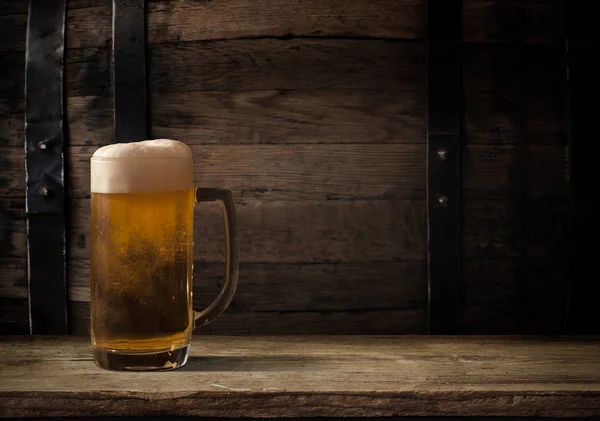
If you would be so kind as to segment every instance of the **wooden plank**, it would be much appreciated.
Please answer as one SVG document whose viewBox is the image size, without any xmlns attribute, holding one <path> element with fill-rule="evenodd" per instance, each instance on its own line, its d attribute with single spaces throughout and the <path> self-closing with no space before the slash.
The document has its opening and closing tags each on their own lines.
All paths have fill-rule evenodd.
<svg viewBox="0 0 600 421">
<path fill-rule="evenodd" d="M 29 334 L 30 330 L 29 317 L 27 274 L 27 262 L 24 252 L 20 258 L 6 258 L 7 252 L 3 238 L 0 238 L 0 335 L 14 334 L 23 335 Z M 3 216 L 0 210 L 0 230 L 4 231 L 2 220 Z M 25 240 L 24 234 L 22 239 Z"/>
<path fill-rule="evenodd" d="M 88 48 L 69 50 L 66 55 L 65 70 L 65 82 L 66 96 L 102 96 L 107 94 L 107 91 L 112 91 L 111 78 L 112 61 L 110 48 Z"/>
<path fill-rule="evenodd" d="M 566 86 L 562 46 L 523 46 L 482 44 L 477 45 L 467 44 L 463 47 L 464 55 L 465 116 L 466 142 L 470 144 L 482 143 L 497 144 L 566 144 L 565 90 Z"/>
<path fill-rule="evenodd" d="M 553 257 L 564 259 L 566 251 L 566 242 L 568 233 L 569 215 L 569 206 L 565 200 L 516 200 L 466 200 L 463 205 L 464 213 L 463 237 L 464 257 L 473 258 L 511 257 L 516 258 Z"/>
<path fill-rule="evenodd" d="M 24 14 L 14 14 L 4 15 L 0 14 L 0 52 L 9 51 L 24 51 L 25 49 L 27 18 L 27 13 Z"/>
<path fill-rule="evenodd" d="M 424 146 L 420 145 L 377 145 L 192 145 L 195 161 L 204 163 L 196 168 L 195 180 L 204 185 L 218 184 L 232 187 L 237 197 L 246 200 L 257 198 L 265 200 L 346 199 L 399 197 L 403 199 L 424 198 Z M 565 198 L 567 185 L 566 177 L 567 165 L 566 148 L 562 146 L 471 145 L 464 149 L 464 171 L 463 186 L 465 199 L 495 199 L 510 200 L 522 197 L 516 183 L 523 183 L 530 193 L 524 198 L 539 198 L 554 199 Z M 70 194 L 74 197 L 89 197 L 89 159 L 96 147 L 76 146 L 67 150 L 71 165 L 69 176 Z M 0 191 L 3 195 L 17 197 L 24 193 L 24 179 L 14 174 L 23 174 L 23 152 L 17 148 L 0 148 L 7 164 L 0 166 L 0 180 L 5 179 L 4 184 L 0 183 Z M 521 172 L 520 178 L 516 178 L 516 172 Z"/>
<path fill-rule="evenodd" d="M 423 89 L 425 85 L 425 44 L 420 42 L 343 39 L 330 40 L 322 39 L 294 39 L 290 40 L 265 39 L 261 40 L 238 40 L 207 42 L 189 42 L 152 45 L 149 49 L 150 89 L 152 93 L 175 93 L 199 91 L 298 89 Z M 110 87 L 111 49 L 103 48 L 69 49 L 66 65 L 66 82 L 67 96 L 84 96 L 101 95 Z"/>
<path fill-rule="evenodd" d="M 564 45 L 562 34 L 562 5 L 560 1 L 477 1 L 467 0 L 463 2 L 464 69 L 466 141 L 464 174 L 465 210 L 464 310 L 462 329 L 463 333 L 565 333 L 565 264 L 568 221 L 567 186 L 568 152 L 566 147 Z M 491 180 L 499 176 L 503 187 L 497 190 Z M 500 167 L 489 163 L 504 155 Z M 498 199 L 481 201 L 469 200 L 482 197 Z M 492 166 L 501 171 L 502 175 L 491 173 Z M 483 143 L 491 145 L 484 149 L 478 149 Z"/>
<path fill-rule="evenodd" d="M 8 53 L 0 53 L 0 96 L 5 104 L 17 104 L 24 96 L 24 74 L 25 56 L 24 52 L 12 52 Z"/>
<path fill-rule="evenodd" d="M 4 198 L 25 197 L 25 152 L 22 144 L 18 147 L 8 147 L 0 146 L 0 197 Z"/>
<path fill-rule="evenodd" d="M 171 138 L 183 141 L 189 145 L 204 144 L 231 144 L 338 143 L 423 143 L 425 138 L 425 90 L 408 89 L 397 91 L 355 90 L 281 91 L 276 90 L 227 92 L 192 92 L 181 94 L 157 94 L 150 99 L 153 105 L 151 110 L 152 134 L 153 138 Z M 70 146 L 101 146 L 113 142 L 113 104 L 111 92 L 105 91 L 104 95 L 67 98 Z"/>
<path fill-rule="evenodd" d="M 478 258 L 464 260 L 464 279 L 462 332 L 466 334 L 525 334 L 562 334 L 566 332 L 566 316 L 565 312 L 567 288 L 567 267 L 565 258 L 537 258 L 525 257 L 506 259 Z"/>
<path fill-rule="evenodd" d="M 395 198 L 410 199 L 422 199 L 424 195 L 424 145 L 191 145 L 196 164 L 194 178 L 200 186 L 230 187 L 238 199 L 285 200 L 322 200 L 391 199 Z M 89 197 L 89 160 L 95 148 L 91 147 L 74 147 L 69 149 L 69 157 L 72 164 L 69 181 L 71 197 Z"/>
<path fill-rule="evenodd" d="M 31 0 L 29 7 L 27 30 L 27 47 L 25 69 L 27 79 L 26 94 L 25 150 L 26 154 L 26 202 L 28 245 L 28 272 L 30 323 L 32 334 L 67 334 L 66 297 L 64 191 L 64 143 L 63 116 L 64 112 L 63 87 L 64 38 L 66 0 Z"/>
<path fill-rule="evenodd" d="M 422 200 L 407 200 L 392 199 L 369 201 L 268 201 L 237 201 L 236 206 L 240 228 L 240 262 L 295 262 L 357 262 L 409 260 L 421 261 L 426 259 L 425 207 Z M 195 259 L 207 262 L 224 262 L 224 247 L 222 227 L 218 205 L 199 204 L 195 220 Z M 70 256 L 79 259 L 89 259 L 89 199 L 73 200 L 72 225 L 69 230 Z"/>
<path fill-rule="evenodd" d="M 67 2 L 68 12 L 66 16 L 66 48 L 73 49 L 95 47 L 111 47 L 111 27 L 112 15 L 111 0 L 92 0 L 86 4 L 82 2 Z M 25 44 L 28 7 L 28 2 L 17 0 L 4 0 L 0 6 L 0 45 L 0 51 L 25 51 Z"/>
<path fill-rule="evenodd" d="M 234 312 L 229 309 L 220 317 L 218 322 L 198 329 L 194 332 L 194 336 L 234 335 L 291 334 L 303 335 L 314 334 L 334 335 L 345 334 L 365 334 L 369 335 L 382 334 L 422 334 L 426 332 L 426 306 L 425 301 L 421 308 L 406 306 L 402 303 L 396 308 L 380 309 L 325 311 L 298 311 Z M 69 302 L 70 334 L 81 336 L 89 336 L 90 326 L 90 304 L 86 302 Z"/>
<path fill-rule="evenodd" d="M 25 199 L 23 196 L 19 198 L 0 198 L 0 258 L 15 257 L 26 257 L 26 233 L 25 210 Z"/>
<path fill-rule="evenodd" d="M 428 279 L 428 330 L 430 334 L 449 334 L 457 332 L 460 319 L 461 241 L 461 149 L 462 113 L 461 58 L 460 54 L 461 38 L 461 0 L 429 0 L 427 4 L 428 45 L 427 70 L 427 155 L 426 159 L 427 175 Z"/>
<path fill-rule="evenodd" d="M 67 48 L 71 49 L 75 49 L 99 47 L 111 48 L 112 42 L 112 0 L 94 0 L 86 4 L 76 4 L 69 0 L 66 26 Z"/>
<path fill-rule="evenodd" d="M 424 145 L 382 145 L 192 145 L 195 161 L 204 163 L 195 167 L 195 180 L 204 185 L 230 186 L 239 199 L 286 200 L 327 199 L 331 200 L 387 198 L 418 199 L 424 197 L 425 176 L 423 167 Z M 509 199 L 522 197 L 537 198 L 566 198 L 566 154 L 564 146 L 503 146 L 473 145 L 465 148 L 463 188 L 465 197 L 484 199 L 494 198 Z M 69 180 L 70 192 L 73 197 L 89 197 L 89 160 L 95 147 L 73 147 L 68 151 L 72 169 Z M 520 190 L 521 186 L 529 191 L 529 196 L 523 196 Z M 518 179 L 514 177 L 517 169 L 521 174 Z"/>
<path fill-rule="evenodd" d="M 417 135 L 417 125 L 423 124 L 421 120 L 423 91 L 402 90 L 398 92 L 380 93 L 373 91 L 358 93 L 347 92 L 348 98 L 335 96 L 339 91 L 312 91 L 317 97 L 309 98 L 310 93 L 290 92 L 275 96 L 276 91 L 169 94 L 157 94 L 152 98 L 154 127 L 155 134 L 176 135 L 190 142 L 207 143 L 219 141 L 246 142 L 257 135 L 248 128 L 251 122 L 268 123 L 282 112 L 296 111 L 286 108 L 293 106 L 302 110 L 300 98 L 308 100 L 305 106 L 313 106 L 324 113 L 329 107 L 338 106 L 338 113 L 328 114 L 328 118 L 340 118 L 340 126 L 329 127 L 318 119 L 318 111 L 289 114 L 285 116 L 310 122 L 310 127 L 303 128 L 346 130 L 341 124 L 346 123 L 359 133 L 356 141 L 362 141 L 361 130 L 368 140 L 374 136 L 368 129 L 375 123 L 384 123 L 382 116 L 397 117 L 398 125 L 407 135 L 397 142 L 408 141 Z M 512 144 L 564 144 L 566 137 L 564 119 L 564 96 L 560 88 L 562 83 L 556 79 L 548 80 L 548 73 L 561 77 L 558 72 L 546 72 L 535 66 L 523 82 L 516 81 L 518 63 L 506 64 L 514 60 L 514 56 L 504 50 L 491 54 L 488 49 L 467 47 L 465 64 L 467 143 Z M 73 113 L 94 113 L 99 116 L 88 136 L 94 136 L 95 130 L 110 130 L 108 126 L 112 103 L 108 88 L 109 76 L 106 72 L 105 89 L 99 88 L 101 95 L 88 97 L 90 102 L 85 109 L 84 98 L 77 98 L 77 111 L 69 104 L 69 119 Z M 364 115 L 348 113 L 352 110 L 339 111 L 342 107 L 337 101 L 348 100 L 350 104 L 364 105 Z M 557 69 L 559 63 L 548 61 L 551 52 L 538 54 L 547 69 Z M 367 129 L 354 126 L 343 120 L 346 116 L 362 123 Z M 375 139 L 385 141 L 392 135 L 380 129 Z M 203 113 L 196 111 L 201 100 L 210 105 Z M 291 132 L 294 122 L 279 120 L 280 124 Z M 234 125 L 225 119 L 233 113 L 237 116 Z M 73 143 L 82 144 L 78 136 L 72 136 Z M 397 108 L 388 105 L 393 100 L 398 100 Z M 279 128 L 271 124 L 265 128 L 273 131 Z M 95 144 L 101 145 L 104 136 L 99 136 Z M 277 141 L 269 136 L 265 141 L 271 143 Z M 227 127 L 232 133 L 220 133 Z M 261 141 L 268 134 L 260 132 Z M 264 108 L 266 115 L 256 114 Z M 233 103 L 226 102 L 225 98 L 233 98 Z M 76 129 L 70 120 L 70 130 Z M 213 125 L 220 130 L 211 131 Z M 176 102 L 181 97 L 181 106 Z M 196 129 L 201 124 L 204 130 Z M 21 121 L 15 116 L 15 122 Z"/>
<path fill-rule="evenodd" d="M 563 8 L 561 0 L 527 1 L 483 0 L 463 0 L 463 37 L 466 42 L 529 44 L 562 44 L 564 40 L 560 29 L 563 25 Z"/>
<path fill-rule="evenodd" d="M 28 302 L 27 298 L 0 297 L 0 335 L 27 335 L 29 332 L 29 321 Z"/>
<path fill-rule="evenodd" d="M 27 14 L 28 8 L 28 3 L 21 0 L 3 0 L 0 4 L 0 15 L 23 14 Z"/>
<path fill-rule="evenodd" d="M 151 47 L 150 78 L 152 91 L 163 93 L 198 91 L 297 89 L 370 89 L 396 90 L 416 89 L 421 90 L 425 88 L 425 44 L 420 42 L 345 39 L 333 40 L 306 39 L 276 40 L 237 40 L 214 42 L 159 44 Z M 101 96 L 111 89 L 111 49 L 104 47 L 92 48 L 70 49 L 66 55 L 65 78 L 67 96 Z M 24 52 L 0 54 L 1 71 L 6 76 L 0 80 L 0 92 L 8 97 L 22 98 Z M 392 72 L 393 67 L 399 71 Z"/>
<path fill-rule="evenodd" d="M 492 200 L 466 200 L 464 204 L 464 249 L 465 257 L 495 258 L 540 257 L 564 257 L 568 223 L 569 209 L 566 202 L 553 200 L 504 201 Z M 0 217 L 4 221 L 0 226 L 0 257 L 26 257 L 26 231 L 24 217 L 24 198 L 0 200 Z M 72 221 L 69 227 L 69 254 L 78 259 L 88 259 L 89 238 L 86 231 L 89 223 L 89 200 L 75 199 L 70 211 Z M 201 240 L 202 250 L 197 257 L 206 260 L 208 256 L 221 256 L 219 223 L 217 224 L 218 210 L 211 206 L 206 206 L 196 219 L 197 230 L 211 239 Z M 405 234 L 410 237 L 420 239 L 407 248 L 424 247 L 424 239 L 418 237 L 424 235 L 424 224 L 422 212 L 413 216 L 405 214 L 418 230 Z M 267 221 L 256 230 L 267 229 L 273 232 L 260 234 L 265 242 L 271 235 L 283 242 L 275 223 L 265 225 Z M 247 218 L 254 218 L 258 215 L 265 215 L 270 204 L 266 203 L 259 207 L 253 208 L 241 203 L 242 209 L 250 209 Z M 390 203 L 383 203 L 374 206 L 387 214 L 395 210 Z M 278 223 L 292 223 L 301 216 L 296 213 Z M 287 204 L 283 202 L 273 206 L 271 213 L 281 206 L 293 208 L 297 202 Z M 400 201 L 405 206 L 404 213 L 412 207 L 425 206 L 416 202 L 411 207 L 408 201 Z M 337 205 L 351 209 L 354 204 L 346 201 L 339 201 Z M 335 213 L 331 210 L 326 214 L 335 219 Z M 326 203 L 314 207 L 319 208 L 328 208 Z M 300 202 L 301 207 L 305 208 L 310 204 Z M 351 210 L 338 211 L 350 215 Z M 323 222 L 325 230 L 329 222 Z M 331 202 L 328 209 L 334 209 Z M 332 221 L 334 228 L 337 222 Z M 300 224 L 298 219 L 294 225 Z M 346 229 L 340 225 L 338 229 Z"/>
<path fill-rule="evenodd" d="M 153 43 L 241 38 L 274 37 L 366 37 L 380 38 L 425 39 L 425 0 L 384 0 L 347 2 L 340 0 L 325 2 L 313 0 L 296 3 L 282 3 L 276 0 L 264 0 L 249 2 L 242 0 L 230 0 L 209 4 L 178 0 L 174 1 L 150 1 L 147 8 L 148 32 L 148 43 Z M 111 21 L 112 15 L 111 0 L 70 1 L 67 19 L 67 48 L 111 47 Z"/>
<path fill-rule="evenodd" d="M 418 89 L 425 87 L 425 44 L 420 42 L 344 39 L 269 39 L 247 40 L 237 40 L 206 42 L 186 42 L 149 45 L 150 67 L 149 83 L 151 92 L 176 93 L 199 91 L 294 89 L 376 89 L 391 90 L 412 87 Z"/>
<path fill-rule="evenodd" d="M 554 145 L 522 145 L 518 146 L 506 145 L 471 145 L 463 148 L 463 194 L 466 199 L 476 198 L 483 199 L 493 198 L 506 200 L 531 198 L 564 199 L 567 193 L 567 159 L 566 146 Z"/>
<path fill-rule="evenodd" d="M 7 334 L 29 334 L 29 318 L 26 257 L 27 253 L 27 246 L 25 216 L 25 198 L 11 199 L 0 197 L 0 335 Z"/>
<path fill-rule="evenodd" d="M 242 264 L 240 268 L 240 287 L 229 309 L 220 317 L 218 322 L 196 331 L 197 334 L 367 334 L 424 333 L 426 328 L 426 261 L 381 263 L 309 264 Z M 79 327 L 73 333 L 80 335 L 89 335 L 89 260 L 72 260 L 69 264 L 69 276 L 70 282 L 69 297 L 71 301 L 70 325 Z M 209 305 L 220 290 L 224 270 L 222 264 L 207 264 L 196 260 L 194 274 L 194 306 L 199 310 Z"/>
<path fill-rule="evenodd" d="M 222 144 L 259 143 L 266 144 L 307 143 L 423 143 L 425 136 L 425 91 L 412 88 L 400 91 L 358 90 L 303 90 L 297 91 L 275 90 L 227 92 L 189 92 L 181 94 L 155 94 L 152 100 L 152 129 L 154 137 L 178 139 L 189 144 Z"/>
<path fill-rule="evenodd" d="M 67 118 L 70 138 L 69 147 L 83 145 L 100 147 L 114 142 L 114 129 L 113 101 L 112 92 L 107 90 L 103 95 L 84 97 L 69 97 L 66 99 L 67 103 Z"/>
<path fill-rule="evenodd" d="M 0 338 L 0 367 L 5 381 L 0 383 L 0 411 L 7 416 L 43 416 L 66 417 L 87 416 L 93 412 L 95 416 L 184 416 L 232 418 L 239 417 L 325 417 L 442 416 L 595 417 L 600 416 L 600 339 L 593 337 L 506 337 L 372 336 L 279 336 L 211 337 L 194 340 L 188 367 L 169 374 L 122 372 L 115 381 L 115 373 L 97 368 L 92 361 L 88 338 Z"/>
<path fill-rule="evenodd" d="M 3 146 L 22 146 L 24 142 L 24 122 L 25 118 L 24 111 L 24 100 L 21 98 L 2 98 L 0 101 L 0 144 Z"/>
<path fill-rule="evenodd" d="M 184 0 L 166 1 L 149 2 L 148 30 L 150 43 L 260 37 L 289 37 L 302 36 L 325 37 L 371 37 L 421 39 L 425 39 L 425 0 L 394 0 L 352 1 L 336 0 L 325 2 L 317 0 L 311 0 L 300 2 L 283 2 L 279 0 L 262 0 L 251 2 L 240 0 L 227 0 L 212 4 L 192 2 Z"/>
<path fill-rule="evenodd" d="M 77 10 L 85 8 L 96 7 L 101 7 L 99 6 L 107 7 L 111 7 L 112 3 L 111 4 L 112 0 L 69 0 L 68 6 L 69 10 Z"/>
<path fill-rule="evenodd" d="M 25 257 L 17 258 L 4 258 L 0 257 L 0 270 L 2 274 L 0 277 L 0 297 L 4 299 L 21 299 L 25 300 L 25 307 L 27 307 L 28 292 L 27 273 L 27 261 Z M 4 323 L 0 320 L 0 324 Z M 26 325 L 30 325 L 28 321 Z"/>
<path fill-rule="evenodd" d="M 153 138 L 165 137 L 178 139 L 190 144 L 232 144 L 255 143 L 273 144 L 294 143 L 423 143 L 425 136 L 425 91 L 409 89 L 397 91 L 354 90 L 280 91 L 198 92 L 172 95 L 166 94 L 155 95 L 151 100 L 153 104 L 151 114 Z M 102 146 L 114 142 L 113 123 L 113 99 L 111 90 L 105 90 L 102 95 L 66 97 L 70 146 Z M 6 118 L 0 121 L 0 138 L 8 147 L 22 144 L 23 115 L 18 106 L 5 112 Z M 0 117 L 4 110 L 0 99 Z"/>
</svg>

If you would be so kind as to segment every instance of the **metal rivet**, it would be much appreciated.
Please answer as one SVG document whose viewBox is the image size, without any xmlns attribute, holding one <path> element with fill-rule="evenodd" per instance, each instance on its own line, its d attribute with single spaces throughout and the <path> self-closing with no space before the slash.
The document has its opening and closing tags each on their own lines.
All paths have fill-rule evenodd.
<svg viewBox="0 0 600 421">
<path fill-rule="evenodd" d="M 40 141 L 39 144 L 39 149 L 42 150 L 46 150 L 48 146 L 46 141 Z"/>
<path fill-rule="evenodd" d="M 44 198 L 48 199 L 49 198 L 52 196 L 52 191 L 50 187 L 46 186 L 45 186 L 41 189 L 41 193 L 43 197 Z"/>
<path fill-rule="evenodd" d="M 448 155 L 448 151 L 445 149 L 442 149 L 438 150 L 438 155 L 441 159 L 446 160 Z"/>
<path fill-rule="evenodd" d="M 447 206 L 449 199 L 447 196 L 442 196 L 438 198 L 439 203 L 444 206 Z"/>
</svg>

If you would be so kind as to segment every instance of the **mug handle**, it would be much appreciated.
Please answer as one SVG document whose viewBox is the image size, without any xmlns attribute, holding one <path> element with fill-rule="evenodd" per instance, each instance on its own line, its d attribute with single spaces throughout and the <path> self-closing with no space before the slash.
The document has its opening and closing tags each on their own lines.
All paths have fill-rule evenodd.
<svg viewBox="0 0 600 421">
<path fill-rule="evenodd" d="M 226 246 L 225 281 L 222 289 L 212 304 L 202 311 L 198 312 L 194 311 L 194 328 L 206 325 L 210 323 L 225 311 L 231 302 L 237 288 L 239 272 L 239 241 L 237 221 L 233 197 L 231 190 L 223 188 L 196 188 L 195 195 L 195 203 L 216 201 L 221 207 L 223 215 Z"/>
</svg>

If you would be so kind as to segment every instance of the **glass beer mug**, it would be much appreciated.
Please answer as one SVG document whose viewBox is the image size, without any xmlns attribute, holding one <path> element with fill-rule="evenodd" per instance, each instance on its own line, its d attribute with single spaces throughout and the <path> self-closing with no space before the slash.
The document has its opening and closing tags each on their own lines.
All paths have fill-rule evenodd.
<svg viewBox="0 0 600 421">
<path fill-rule="evenodd" d="M 120 370 L 176 369 L 187 362 L 192 331 L 195 327 L 208 324 L 222 313 L 229 305 L 237 287 L 238 273 L 238 234 L 232 194 L 229 189 L 207 188 L 195 188 L 193 184 L 193 159 L 189 147 L 182 142 L 164 139 L 109 145 L 98 149 L 91 158 L 91 334 L 95 362 L 102 368 Z M 222 290 L 213 303 L 204 311 L 195 312 L 192 307 L 193 235 L 193 215 L 195 202 L 218 201 L 223 210 L 226 246 L 225 282 Z"/>
</svg>

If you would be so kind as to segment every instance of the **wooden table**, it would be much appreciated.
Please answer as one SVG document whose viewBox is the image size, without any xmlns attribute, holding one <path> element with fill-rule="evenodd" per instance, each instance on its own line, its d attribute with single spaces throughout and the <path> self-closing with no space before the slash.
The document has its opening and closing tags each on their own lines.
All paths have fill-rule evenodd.
<svg viewBox="0 0 600 421">
<path fill-rule="evenodd" d="M 78 337 L 57 338 L 23 337 L 0 337 L 0 414 L 5 417 L 44 416 L 143 416 L 274 417 L 474 416 L 565 417 L 600 416 L 600 338 L 482 337 L 391 336 L 387 337 L 307 336 L 242 337 L 203 336 L 194 338 L 190 362 L 180 370 L 166 372 L 110 372 L 96 367 L 92 361 L 89 339 Z"/>
</svg>

